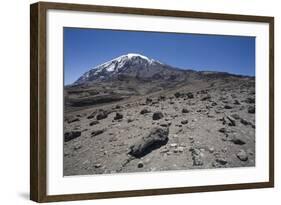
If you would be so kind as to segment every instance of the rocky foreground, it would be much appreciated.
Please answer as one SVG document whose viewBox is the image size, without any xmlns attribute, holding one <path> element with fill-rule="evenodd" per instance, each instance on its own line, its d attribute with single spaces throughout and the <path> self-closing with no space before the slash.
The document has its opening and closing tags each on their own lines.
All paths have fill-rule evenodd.
<svg viewBox="0 0 281 205">
<path fill-rule="evenodd" d="M 255 166 L 255 79 L 241 78 L 233 78 L 224 80 L 216 79 L 205 83 L 199 82 L 180 86 L 174 89 L 169 89 L 155 92 L 145 95 L 135 95 L 127 98 L 110 101 L 103 101 L 92 106 L 88 105 L 77 109 L 65 108 L 64 137 L 64 176 L 119 173 L 198 169 L 202 169 Z"/>
</svg>

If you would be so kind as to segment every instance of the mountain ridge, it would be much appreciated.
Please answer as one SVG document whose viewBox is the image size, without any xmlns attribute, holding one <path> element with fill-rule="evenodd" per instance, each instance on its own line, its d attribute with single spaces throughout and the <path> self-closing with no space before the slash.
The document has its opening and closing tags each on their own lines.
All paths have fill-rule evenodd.
<svg viewBox="0 0 281 205">
<path fill-rule="evenodd" d="M 247 77 L 251 78 L 253 76 L 247 76 L 238 74 L 234 74 L 226 72 L 212 71 L 198 71 L 191 69 L 184 69 L 169 65 L 140 54 L 136 53 L 129 53 L 112 59 L 96 66 L 86 72 L 81 76 L 73 83 L 70 85 L 81 85 L 89 83 L 109 80 L 116 79 L 120 77 L 132 77 L 145 80 L 158 80 L 162 78 L 162 80 L 170 80 L 172 79 L 180 81 L 186 79 L 186 75 L 191 73 L 196 74 L 198 78 L 207 77 L 214 77 L 218 76 L 223 77 L 230 76 L 243 77 Z"/>
</svg>

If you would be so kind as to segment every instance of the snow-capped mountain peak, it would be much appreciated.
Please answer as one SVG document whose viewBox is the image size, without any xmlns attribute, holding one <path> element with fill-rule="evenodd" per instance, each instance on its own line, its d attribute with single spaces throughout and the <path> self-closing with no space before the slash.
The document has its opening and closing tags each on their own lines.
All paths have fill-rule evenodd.
<svg viewBox="0 0 281 205">
<path fill-rule="evenodd" d="M 87 72 L 82 75 L 74 84 L 80 84 L 85 82 L 94 80 L 107 78 L 110 76 L 121 73 L 132 73 L 132 67 L 135 71 L 137 67 L 139 69 L 144 69 L 152 66 L 163 65 L 165 64 L 160 63 L 160 62 L 137 53 L 128 53 L 128 54 L 120 56 L 104 63 L 94 67 Z"/>
</svg>

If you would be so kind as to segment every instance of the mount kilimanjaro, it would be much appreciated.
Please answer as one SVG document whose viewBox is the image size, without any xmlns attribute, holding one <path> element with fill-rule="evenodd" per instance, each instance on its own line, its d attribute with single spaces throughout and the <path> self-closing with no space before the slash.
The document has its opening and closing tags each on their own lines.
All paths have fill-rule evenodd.
<svg viewBox="0 0 281 205">
<path fill-rule="evenodd" d="M 64 86 L 64 176 L 74 175 L 105 174 L 124 172 L 138 172 L 217 168 L 255 166 L 255 78 L 214 71 L 197 71 L 185 68 L 181 69 L 147 57 L 139 54 L 130 53 L 113 59 L 89 70 L 76 80 L 73 84 Z"/>
<path fill-rule="evenodd" d="M 76 81 L 74 83 L 75 85 L 79 84 L 83 84 L 99 80 L 108 80 L 117 79 L 121 76 L 132 77 L 139 79 L 161 79 L 166 80 L 175 76 L 182 74 L 184 71 L 171 66 L 139 54 L 135 54 L 129 53 L 130 54 L 120 56 L 114 59 L 95 67 L 84 74 Z"/>
</svg>

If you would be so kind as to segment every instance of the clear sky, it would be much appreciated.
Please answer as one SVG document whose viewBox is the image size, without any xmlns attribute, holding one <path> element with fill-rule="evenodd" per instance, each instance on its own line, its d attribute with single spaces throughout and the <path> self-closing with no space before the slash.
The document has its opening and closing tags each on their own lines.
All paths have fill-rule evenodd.
<svg viewBox="0 0 281 205">
<path fill-rule="evenodd" d="M 178 68 L 187 69 L 193 69 L 199 71 L 220 71 L 245 75 L 255 76 L 255 37 L 229 36 L 192 34 L 183 34 L 152 32 L 119 31 L 113 30 L 87 29 L 71 28 L 64 28 L 64 72 L 65 84 L 73 83 L 76 80 L 85 72 L 98 65 L 124 54 L 131 53 L 138 53 Z"/>
</svg>

